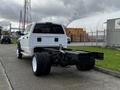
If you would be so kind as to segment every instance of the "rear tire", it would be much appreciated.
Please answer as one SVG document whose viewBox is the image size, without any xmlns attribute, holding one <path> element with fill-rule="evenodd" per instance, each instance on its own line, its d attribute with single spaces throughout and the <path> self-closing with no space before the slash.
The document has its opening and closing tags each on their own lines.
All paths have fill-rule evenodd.
<svg viewBox="0 0 120 90">
<path fill-rule="evenodd" d="M 80 63 L 76 65 L 76 68 L 80 71 L 88 71 L 94 68 L 95 64 L 95 59 L 93 58 L 86 60 L 81 60 L 81 62 Z"/>
<path fill-rule="evenodd" d="M 44 53 L 37 53 L 33 56 L 32 63 L 32 67 L 33 73 L 37 76 L 48 75 L 50 72 L 51 68 L 51 64 L 50 57 L 48 53 L 42 52 Z"/>
</svg>

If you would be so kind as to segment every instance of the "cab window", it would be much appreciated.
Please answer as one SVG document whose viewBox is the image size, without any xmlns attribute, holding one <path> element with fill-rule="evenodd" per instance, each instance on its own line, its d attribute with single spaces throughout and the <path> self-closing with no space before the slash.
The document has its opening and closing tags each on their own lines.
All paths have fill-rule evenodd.
<svg viewBox="0 0 120 90">
<path fill-rule="evenodd" d="M 36 24 L 34 29 L 33 33 L 39 33 L 52 34 L 64 34 L 64 31 L 61 25 L 53 24 Z"/>
</svg>

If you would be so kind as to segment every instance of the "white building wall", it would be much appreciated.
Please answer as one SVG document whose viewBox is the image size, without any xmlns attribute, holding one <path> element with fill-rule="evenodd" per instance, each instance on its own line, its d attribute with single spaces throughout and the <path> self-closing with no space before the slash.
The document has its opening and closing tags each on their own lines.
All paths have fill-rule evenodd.
<svg viewBox="0 0 120 90">
<path fill-rule="evenodd" d="M 110 47 L 120 47 L 120 28 L 119 28 L 119 25 L 116 25 L 117 24 L 117 22 L 120 23 L 120 19 L 111 19 L 107 21 L 107 38 L 106 38 L 107 46 L 110 46 Z M 119 21 L 119 22 L 118 21 Z M 117 27 L 116 27 L 117 26 Z"/>
</svg>

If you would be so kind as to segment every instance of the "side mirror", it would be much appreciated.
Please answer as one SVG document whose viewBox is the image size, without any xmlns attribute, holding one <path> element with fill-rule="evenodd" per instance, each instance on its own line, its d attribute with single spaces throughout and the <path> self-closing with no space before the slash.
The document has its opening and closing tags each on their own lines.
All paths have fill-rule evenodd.
<svg viewBox="0 0 120 90">
<path fill-rule="evenodd" d="M 67 43 L 70 44 L 71 42 L 71 38 L 69 37 L 67 37 Z"/>
<path fill-rule="evenodd" d="M 72 42 L 68 41 L 68 45 L 69 44 Z"/>
</svg>

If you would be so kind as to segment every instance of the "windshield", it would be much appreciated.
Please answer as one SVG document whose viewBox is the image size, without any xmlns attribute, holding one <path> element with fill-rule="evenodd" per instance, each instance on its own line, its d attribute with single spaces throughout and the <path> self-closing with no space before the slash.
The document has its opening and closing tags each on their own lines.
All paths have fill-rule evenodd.
<svg viewBox="0 0 120 90">
<path fill-rule="evenodd" d="M 53 24 L 36 24 L 34 29 L 33 33 L 42 33 L 55 34 L 64 34 L 64 31 L 61 25 Z"/>
</svg>

